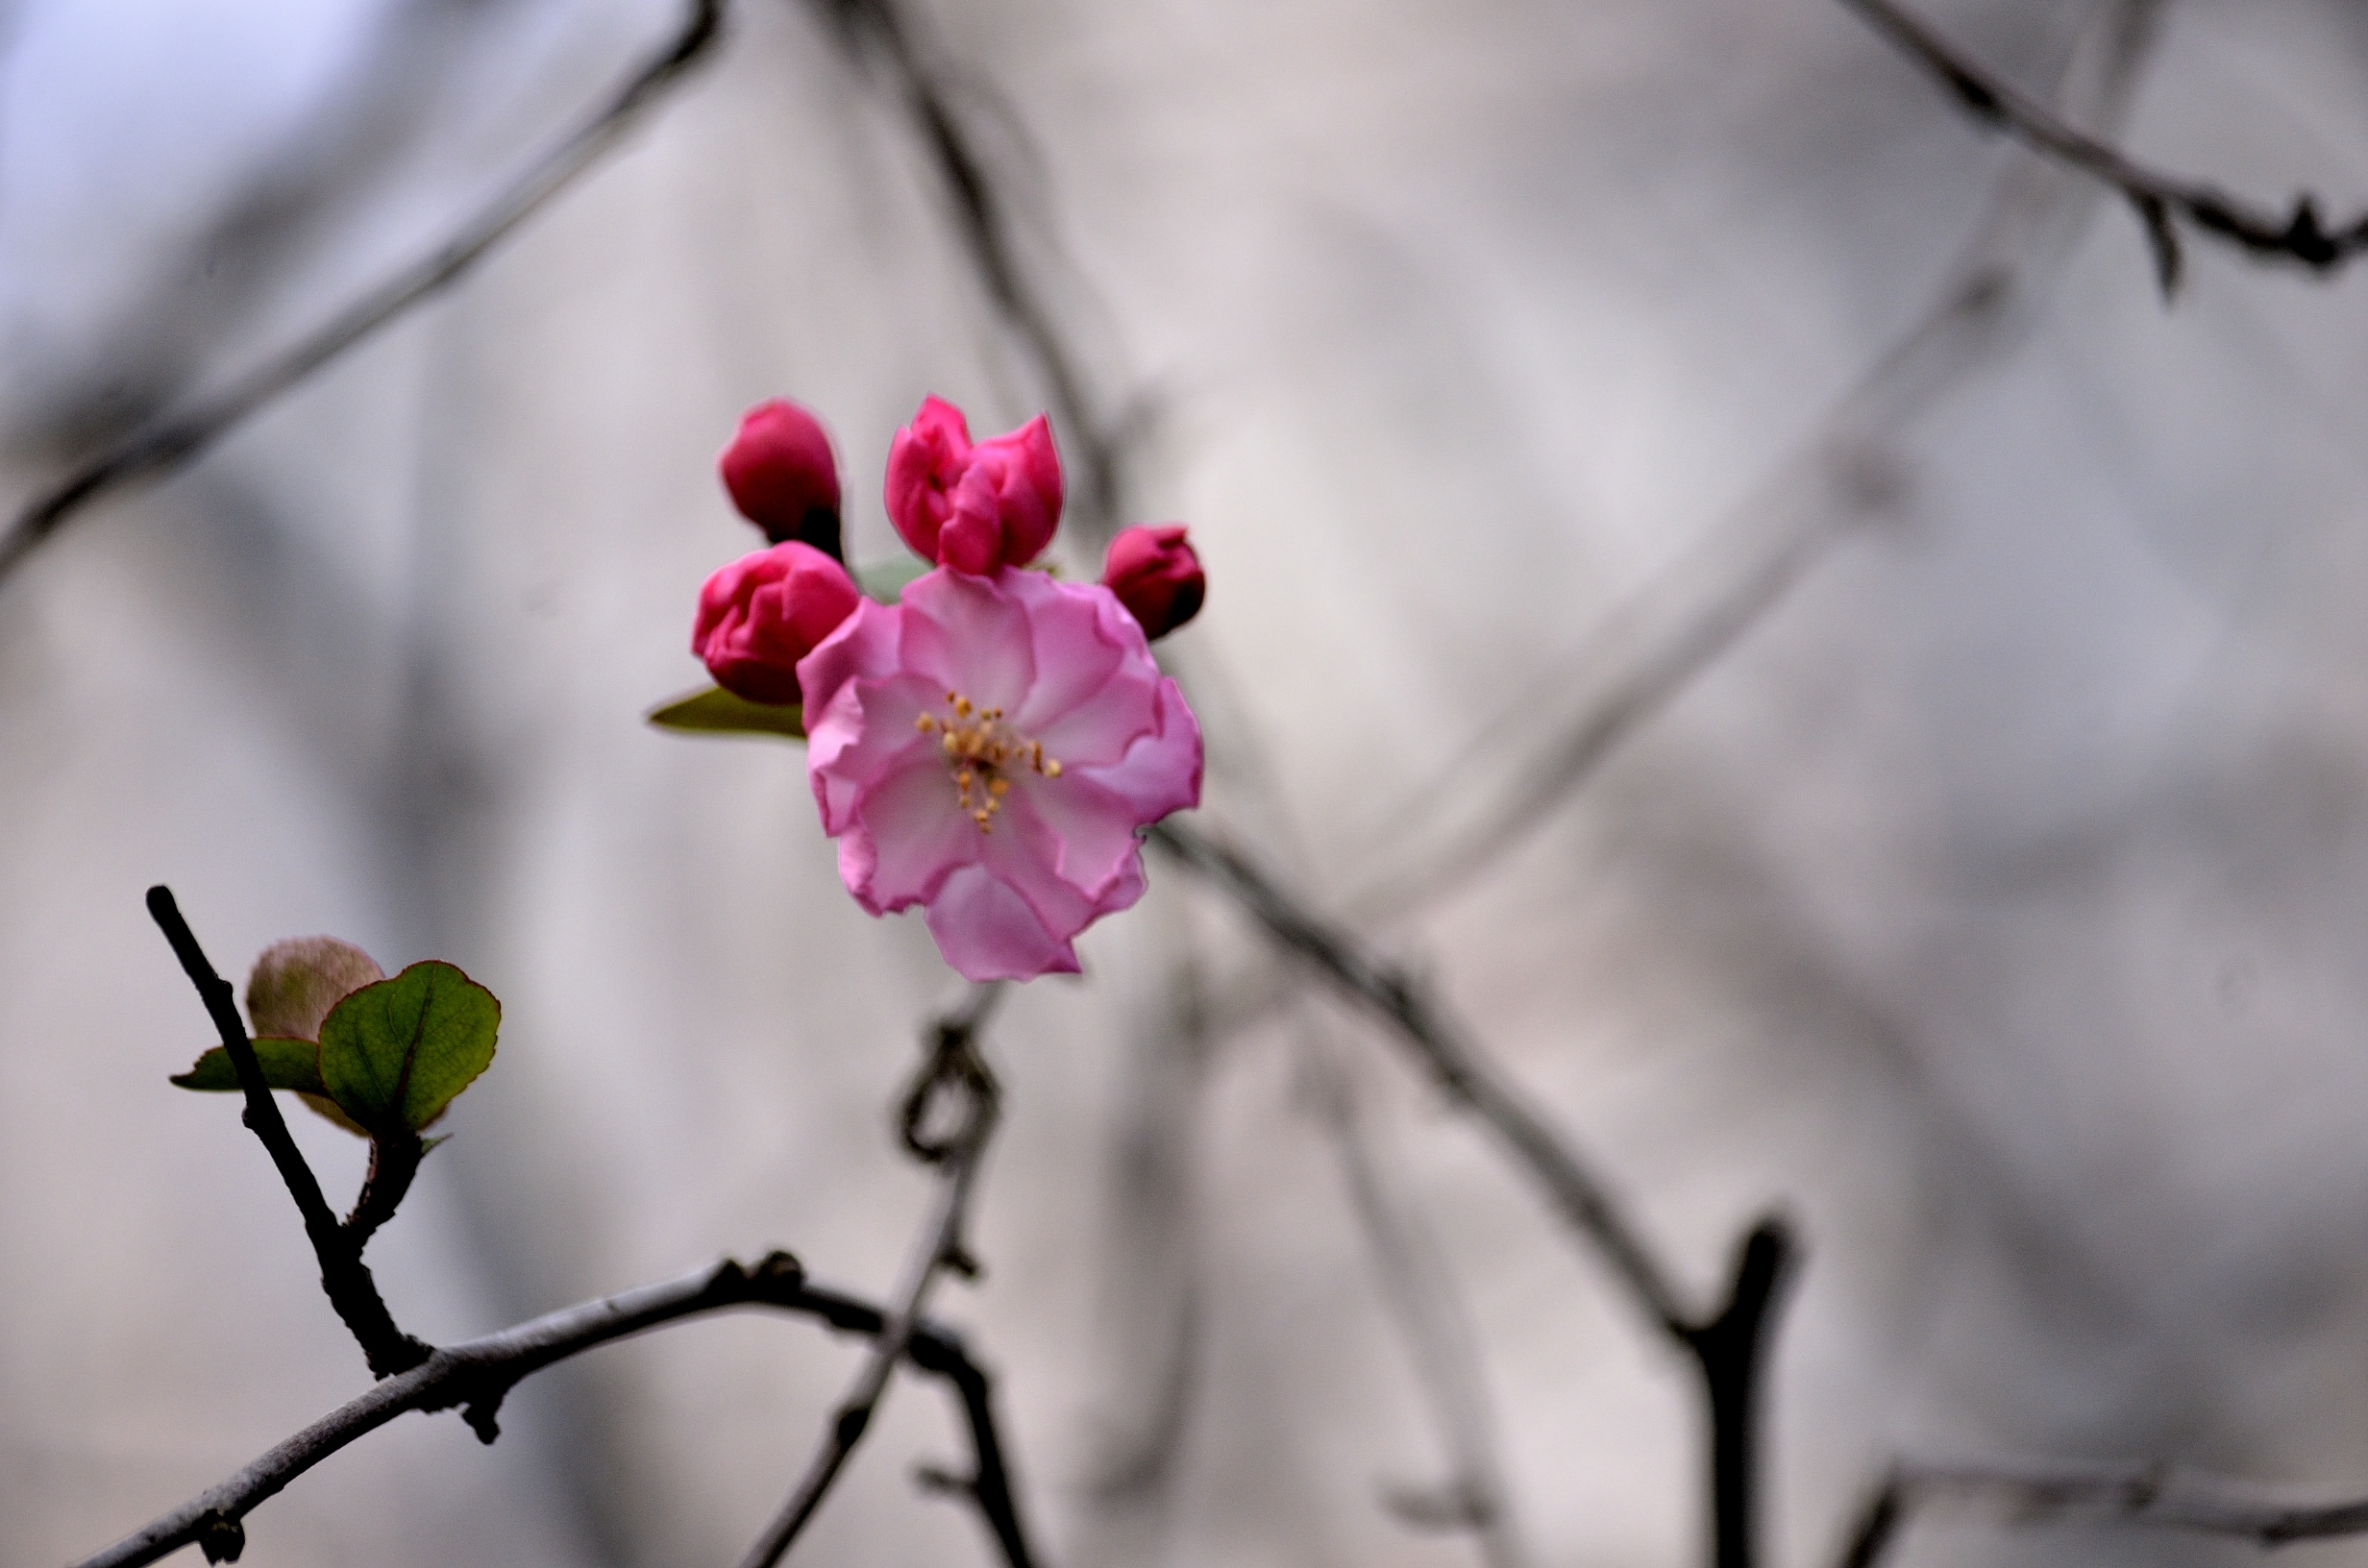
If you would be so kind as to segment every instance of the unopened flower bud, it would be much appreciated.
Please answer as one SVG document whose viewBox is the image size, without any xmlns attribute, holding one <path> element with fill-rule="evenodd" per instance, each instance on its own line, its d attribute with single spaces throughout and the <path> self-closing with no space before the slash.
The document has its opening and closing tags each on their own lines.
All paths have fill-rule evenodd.
<svg viewBox="0 0 2368 1568">
<path fill-rule="evenodd" d="M 246 1005 L 254 1035 L 317 1041 L 323 1020 L 337 1002 L 355 991 L 383 979 L 384 973 L 363 949 L 334 938 L 324 936 L 279 941 L 263 951 L 251 969 L 246 991 Z"/>
<path fill-rule="evenodd" d="M 1181 525 L 1136 525 L 1121 530 L 1109 545 L 1103 580 L 1141 625 L 1147 639 L 1156 640 L 1192 620 L 1199 611 L 1205 600 L 1205 575 Z"/>
<path fill-rule="evenodd" d="M 718 463 L 721 477 L 736 507 L 776 544 L 797 540 L 842 560 L 839 481 L 828 435 L 813 414 L 799 404 L 776 398 L 749 410 Z"/>
<path fill-rule="evenodd" d="M 885 492 L 886 508 L 899 532 L 923 558 L 975 576 L 991 576 L 1005 566 L 1024 566 L 1044 551 L 1055 532 L 1064 497 L 1063 476 L 1048 422 L 1042 414 L 1017 430 L 973 445 L 962 410 L 933 396 L 926 398 L 912 424 L 897 433 L 889 456 Z"/>
<path fill-rule="evenodd" d="M 860 595 L 844 568 L 834 559 L 805 543 L 789 541 L 743 557 L 717 571 L 702 588 L 692 646 L 720 686 L 752 701 L 783 705 L 801 700 L 796 665 L 854 611 Z"/>
</svg>

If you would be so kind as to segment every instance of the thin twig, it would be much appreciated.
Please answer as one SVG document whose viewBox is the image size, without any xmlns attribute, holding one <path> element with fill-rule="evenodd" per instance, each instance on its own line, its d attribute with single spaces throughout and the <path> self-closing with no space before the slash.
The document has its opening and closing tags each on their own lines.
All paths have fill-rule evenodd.
<svg viewBox="0 0 2368 1568">
<path fill-rule="evenodd" d="M 1934 304 L 1833 406 L 1802 446 L 1679 562 L 1547 669 L 1484 731 L 1479 744 L 1519 736 L 1522 751 L 1505 767 L 1474 768 L 1471 750 L 1392 815 L 1360 863 L 1374 868 L 1343 900 L 1353 919 L 1398 919 L 1469 881 L 1513 847 L 1766 619 L 1837 545 L 1897 518 L 1912 499 L 1912 470 L 1901 442 L 1915 424 L 2010 347 L 2094 208 L 2093 189 L 2044 165 L 2021 162 L 2001 180 Z M 2159 0 L 2127 0 L 2106 6 L 2072 55 L 2062 94 L 2066 115 L 2109 126 L 2121 119 L 2154 34 Z"/>
<path fill-rule="evenodd" d="M 603 106 L 443 244 L 366 293 L 307 339 L 194 407 L 136 433 L 22 508 L 0 542 L 0 580 L 34 549 L 89 502 L 129 482 L 177 468 L 200 454 L 241 421 L 415 306 L 456 281 L 499 242 L 567 186 L 619 138 L 633 118 L 703 57 L 719 36 L 725 0 L 689 0 L 682 25 Z"/>
<path fill-rule="evenodd" d="M 811 1520 L 869 1427 L 934 1284 L 949 1268 L 969 1277 L 978 1272 L 964 1240 L 969 1207 L 985 1148 L 999 1116 L 999 1095 L 995 1080 L 976 1051 L 975 1038 L 1002 992 L 999 984 L 974 985 L 963 1007 L 932 1025 L 931 1050 L 903 1104 L 900 1129 L 908 1147 L 939 1167 L 941 1179 L 936 1202 L 920 1237 L 884 1326 L 794 1492 L 742 1560 L 741 1568 L 772 1568 Z M 957 1131 L 940 1140 L 926 1131 L 935 1097 L 948 1089 L 961 1092 L 964 1112 Z"/>
<path fill-rule="evenodd" d="M 402 1332 L 395 1324 L 360 1254 L 375 1222 L 350 1229 L 337 1221 L 265 1083 L 236 1007 L 232 985 L 217 975 L 180 911 L 168 887 L 150 888 L 146 903 L 207 1007 L 238 1078 L 247 1103 L 242 1119 L 265 1146 L 296 1204 L 319 1263 L 324 1291 L 363 1350 L 373 1375 L 382 1379 L 421 1364 L 431 1354 L 431 1347 Z"/>
<path fill-rule="evenodd" d="M 2331 231 L 2323 225 L 2314 198 L 2304 193 L 2285 215 L 2195 181 L 2151 168 L 2069 124 L 1975 63 L 1933 28 L 1889 0 L 1842 0 L 1942 83 L 1970 115 L 2047 158 L 2115 188 L 2129 201 L 2144 229 L 2165 298 L 2176 292 L 2183 266 L 2175 215 L 2203 233 L 2263 259 L 2289 259 L 2321 274 L 2335 270 L 2368 248 L 2368 212 Z"/>
<path fill-rule="evenodd" d="M 1376 1287 L 1399 1328 L 1432 1409 L 1452 1469 L 1438 1488 L 1391 1487 L 1384 1495 L 1388 1507 L 1407 1523 L 1427 1529 L 1467 1529 L 1476 1532 L 1488 1568 L 1528 1568 L 1531 1556 L 1518 1524 L 1498 1453 L 1494 1421 L 1469 1318 L 1437 1241 L 1418 1210 L 1395 1190 L 1354 1068 L 1321 1021 L 1311 1017 L 1301 1035 L 1303 1070 L 1311 1075 L 1320 1113 L 1343 1165 L 1352 1211 L 1372 1253 Z"/>
<path fill-rule="evenodd" d="M 489 1335 L 437 1349 L 425 1362 L 395 1376 L 277 1446 L 233 1477 L 82 1563 L 76 1568 L 139 1568 L 189 1544 L 199 1544 L 212 1562 L 234 1557 L 243 1542 L 243 1517 L 314 1465 L 406 1411 L 459 1408 L 482 1439 L 493 1440 L 497 1407 L 509 1388 L 537 1371 L 595 1347 L 671 1322 L 742 1306 L 770 1308 L 818 1319 L 832 1328 L 880 1338 L 892 1321 L 889 1314 L 852 1295 L 808 1284 L 796 1259 L 775 1252 L 751 1268 L 729 1260 L 675 1280 L 583 1303 Z M 994 1413 L 991 1383 L 954 1332 L 924 1319 L 905 1325 L 903 1360 L 950 1384 L 960 1398 L 979 1465 L 974 1499 L 996 1535 L 1009 1568 L 1028 1568 L 1030 1560 L 1009 1484 Z"/>
<path fill-rule="evenodd" d="M 2081 1523 L 2116 1523 L 2249 1540 L 2262 1547 L 2368 1533 L 2368 1498 L 2328 1503 L 2298 1503 L 2254 1483 L 2208 1477 L 2180 1477 L 2163 1465 L 2047 1469 L 2021 1467 L 1904 1465 L 1895 1469 L 1871 1500 L 1841 1558 L 1842 1568 L 1874 1568 L 1912 1516 L 1941 1507 L 1994 1516 L 2015 1527 Z"/>
<path fill-rule="evenodd" d="M 1147 841 L 1230 894 L 1276 941 L 1307 962 L 1351 999 L 1377 1016 L 1415 1050 L 1440 1087 L 1497 1132 L 1565 1216 L 1594 1243 L 1640 1309 L 1666 1333 L 1681 1339 L 1690 1324 L 1674 1288 L 1599 1177 L 1490 1062 L 1476 1053 L 1411 978 L 1368 950 L 1353 934 L 1330 926 L 1288 894 L 1246 855 L 1172 819 L 1149 829 Z"/>
<path fill-rule="evenodd" d="M 1798 1252 L 1788 1225 L 1771 1215 L 1753 1227 L 1739 1246 L 1727 1301 L 1716 1314 L 1690 1327 L 1681 1337 L 1695 1359 L 1710 1417 L 1709 1455 L 1713 1561 L 1715 1568 L 1752 1568 L 1757 1556 L 1760 1411 L 1766 1351 L 1773 1316 Z"/>
<path fill-rule="evenodd" d="M 1353 934 L 1323 921 L 1246 855 L 1171 819 L 1151 828 L 1147 841 L 1222 888 L 1277 941 L 1386 1024 L 1415 1051 L 1440 1087 L 1499 1136 L 1573 1228 L 1592 1243 L 1640 1307 L 1670 1341 L 1692 1357 L 1703 1383 L 1710 1418 L 1710 1487 L 1714 1568 L 1751 1568 L 1756 1558 L 1756 1446 L 1759 1398 L 1767 1329 L 1797 1249 L 1785 1223 L 1773 1217 L 1761 1220 L 1740 1243 L 1728 1298 L 1716 1311 L 1699 1317 L 1688 1313 L 1646 1244 L 1574 1147 L 1543 1119 L 1411 978 L 1370 952 Z"/>
</svg>

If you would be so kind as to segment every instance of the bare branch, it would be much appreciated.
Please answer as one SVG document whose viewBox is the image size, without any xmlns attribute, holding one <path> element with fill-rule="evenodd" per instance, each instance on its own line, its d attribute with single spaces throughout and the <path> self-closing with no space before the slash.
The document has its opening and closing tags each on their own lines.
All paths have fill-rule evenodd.
<svg viewBox="0 0 2368 1568">
<path fill-rule="evenodd" d="M 1665 1271 L 1600 1180 L 1573 1148 L 1470 1043 L 1463 1031 L 1407 975 L 1374 956 L 1352 934 L 1320 920 L 1245 855 L 1170 819 L 1150 829 L 1147 840 L 1230 894 L 1270 936 L 1386 1024 L 1414 1050 L 1442 1089 L 1496 1133 L 1574 1229 L 1594 1245 L 1642 1312 L 1693 1360 L 1703 1381 L 1710 1417 L 1711 1489 L 1715 1568 L 1751 1568 L 1755 1560 L 1758 1400 L 1767 1328 L 1797 1248 L 1786 1224 L 1773 1217 L 1760 1221 L 1740 1243 L 1728 1298 L 1716 1311 L 1697 1319 L 1686 1311 Z"/>
<path fill-rule="evenodd" d="M 868 1429 L 935 1282 L 948 1269 L 972 1277 L 978 1272 L 963 1239 L 976 1174 L 999 1115 L 999 1092 L 994 1077 L 975 1049 L 975 1038 L 1002 992 L 999 983 L 975 985 L 962 1007 L 933 1024 L 931 1050 L 903 1103 L 900 1130 L 908 1147 L 941 1170 L 937 1201 L 909 1262 L 905 1277 L 869 1356 L 840 1406 L 824 1441 L 788 1501 L 743 1558 L 742 1568 L 772 1568 L 812 1518 Z M 941 1091 L 958 1089 L 965 1102 L 960 1126 L 942 1140 L 926 1132 L 932 1105 Z"/>
<path fill-rule="evenodd" d="M 581 1304 L 489 1335 L 438 1349 L 423 1363 L 398 1374 L 277 1446 L 233 1477 L 82 1563 L 76 1568 L 139 1568 L 189 1544 L 199 1544 L 213 1562 L 234 1558 L 243 1544 L 243 1518 L 314 1465 L 407 1410 L 432 1411 L 457 1407 L 484 1441 L 493 1440 L 497 1408 L 508 1389 L 530 1375 L 592 1348 L 675 1321 L 739 1307 L 766 1307 L 818 1319 L 832 1328 L 881 1338 L 890 1315 L 852 1295 L 808 1284 L 797 1260 L 777 1251 L 750 1268 L 730 1260 L 680 1278 Z M 1027 1568 L 1029 1560 L 997 1433 L 990 1382 L 953 1332 L 924 1319 L 907 1322 L 902 1359 L 951 1384 L 961 1401 L 979 1466 L 973 1495 L 1002 1547 L 1009 1568 Z"/>
<path fill-rule="evenodd" d="M 193 408 L 138 431 L 22 508 L 0 540 L 0 580 L 84 506 L 125 484 L 174 469 L 195 458 L 245 418 L 462 276 L 484 255 L 558 193 L 618 140 L 633 119 L 704 56 L 720 35 L 724 0 L 689 0 L 682 26 L 606 103 L 435 251 L 397 272 L 299 344 Z"/>
<path fill-rule="evenodd" d="M 2335 271 L 2368 247 L 2368 212 L 2331 231 L 2325 227 L 2313 197 L 2304 193 L 2285 215 L 2195 181 L 2151 168 L 2079 130 L 1976 64 L 1932 28 L 1890 0 L 1842 0 L 1944 85 L 1971 116 L 2041 155 L 2117 189 L 2140 218 L 2156 261 L 2163 296 L 2174 295 L 2182 277 L 2182 253 L 2173 216 L 2182 218 L 2201 232 L 2261 259 L 2293 261 L 2321 274 Z"/>
<path fill-rule="evenodd" d="M 2302 1504 L 2257 1484 L 2216 1478 L 2178 1476 L 2166 1466 L 2066 1468 L 1902 1466 L 1894 1470 L 1867 1506 L 1841 1560 L 1842 1568 L 1875 1568 L 1899 1531 L 1918 1514 L 1941 1509 L 1990 1516 L 2016 1527 L 2065 1524 L 2125 1524 L 2252 1541 L 2267 1549 L 2296 1541 L 2368 1534 L 2368 1499 Z"/>
<path fill-rule="evenodd" d="M 1455 767 L 1416 792 L 1374 837 L 1373 871 L 1343 901 L 1354 919 L 1396 919 L 1468 881 L 1513 847 L 1768 616 L 1834 547 L 1897 517 L 1912 499 L 1912 471 L 1899 444 L 1916 423 L 2018 340 L 2018 330 L 2094 208 L 2094 189 L 2045 165 L 2022 163 L 2002 179 L 1933 306 L 1836 404 L 1803 446 L 1682 559 L 1518 694 L 1482 736 L 1483 745 L 1519 736 L 1520 752 L 1502 768 L 1477 767 L 1468 747 Z M 2161 0 L 2109 0 L 2071 55 L 2062 90 L 2063 114 L 2109 125 L 2120 119 L 2154 34 Z M 1474 778 L 1503 780 L 1475 789 Z"/>
<path fill-rule="evenodd" d="M 1172 819 L 1151 827 L 1147 840 L 1226 893 L 1277 942 L 1302 959 L 1353 1001 L 1374 1014 L 1414 1049 L 1439 1086 L 1498 1134 L 1566 1218 L 1595 1245 L 1641 1311 L 1673 1336 L 1683 1338 L 1690 1322 L 1673 1287 L 1602 1181 L 1542 1116 L 1472 1048 L 1410 978 L 1368 950 L 1354 935 L 1328 925 L 1290 896 L 1245 854 Z"/>
<path fill-rule="evenodd" d="M 373 1375 L 382 1379 L 420 1364 L 430 1357 L 432 1348 L 398 1329 L 361 1258 L 362 1245 L 384 1214 L 375 1214 L 367 1225 L 341 1226 L 291 1135 L 264 1080 L 236 1007 L 232 985 L 217 975 L 165 886 L 151 888 L 146 904 L 205 1003 L 238 1078 L 247 1104 L 242 1119 L 265 1146 L 296 1204 L 319 1263 L 324 1291 L 363 1350 Z M 366 1199 L 356 1210 L 357 1220 L 375 1207 Z"/>
<path fill-rule="evenodd" d="M 1342 1164 L 1353 1211 L 1372 1254 L 1377 1291 L 1396 1321 L 1433 1410 L 1452 1469 L 1444 1484 L 1432 1489 L 1391 1488 L 1384 1499 L 1397 1516 L 1420 1528 L 1471 1530 L 1477 1534 L 1488 1568 L 1527 1568 L 1531 1556 L 1514 1515 L 1511 1491 L 1498 1455 L 1494 1421 L 1468 1311 L 1453 1286 L 1452 1277 L 1421 1214 L 1389 1181 L 1384 1147 L 1371 1122 L 1355 1070 L 1323 1024 L 1311 1017 L 1302 1034 L 1304 1068 L 1311 1074 L 1321 1116 Z"/>
</svg>

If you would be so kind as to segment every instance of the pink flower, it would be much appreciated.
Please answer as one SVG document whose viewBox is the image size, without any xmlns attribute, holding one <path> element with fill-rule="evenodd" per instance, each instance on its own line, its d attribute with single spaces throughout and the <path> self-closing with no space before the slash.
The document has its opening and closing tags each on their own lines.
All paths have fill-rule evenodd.
<svg viewBox="0 0 2368 1568">
<path fill-rule="evenodd" d="M 1197 803 L 1203 756 L 1198 726 L 1179 689 L 1152 663 L 1141 628 L 1106 588 L 1008 568 L 984 576 L 940 568 L 910 583 L 896 606 L 867 600 L 798 667 L 807 697 L 809 775 L 827 834 L 840 839 L 839 869 L 850 893 L 875 916 L 922 905 L 946 962 L 974 981 L 1077 969 L 1073 939 L 1097 918 L 1133 905 L 1145 888 L 1137 828 Z"/>
<path fill-rule="evenodd" d="M 885 497 L 889 517 L 907 543 L 926 560 L 976 576 L 991 576 L 1003 566 L 1024 566 L 1044 551 L 1055 531 L 1063 501 L 1063 477 L 1048 421 L 1042 414 L 1019 429 L 973 446 L 962 410 L 931 395 L 925 398 L 913 423 L 894 437 L 887 468 Z"/>
<path fill-rule="evenodd" d="M 828 436 L 814 415 L 801 405 L 777 398 L 754 406 L 744 415 L 734 438 L 719 458 L 719 473 L 738 511 L 761 527 L 774 544 L 799 539 L 836 558 L 840 556 L 840 487 Z"/>
<path fill-rule="evenodd" d="M 801 700 L 797 664 L 854 612 L 860 595 L 841 564 L 821 551 L 793 540 L 745 556 L 714 573 L 701 590 L 692 646 L 720 686 L 752 701 L 786 705 Z"/>
<path fill-rule="evenodd" d="M 1147 639 L 1155 641 L 1194 619 L 1205 600 L 1205 575 L 1181 525 L 1136 526 L 1120 530 L 1108 548 L 1103 580 L 1143 627 Z"/>
</svg>

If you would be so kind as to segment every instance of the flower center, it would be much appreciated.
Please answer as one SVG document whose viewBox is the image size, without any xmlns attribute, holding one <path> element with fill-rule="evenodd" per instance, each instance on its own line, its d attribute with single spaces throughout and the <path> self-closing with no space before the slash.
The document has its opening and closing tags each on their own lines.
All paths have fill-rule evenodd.
<svg viewBox="0 0 2368 1568">
<path fill-rule="evenodd" d="M 949 716 L 942 719 L 925 711 L 916 719 L 916 728 L 924 733 L 938 732 L 957 791 L 957 805 L 985 833 L 1011 788 L 1010 774 L 1023 767 L 1047 778 L 1058 778 L 1063 767 L 1058 760 L 1045 756 L 1042 744 L 1023 737 L 1004 721 L 1001 708 L 979 708 L 955 690 L 946 694 Z"/>
</svg>

